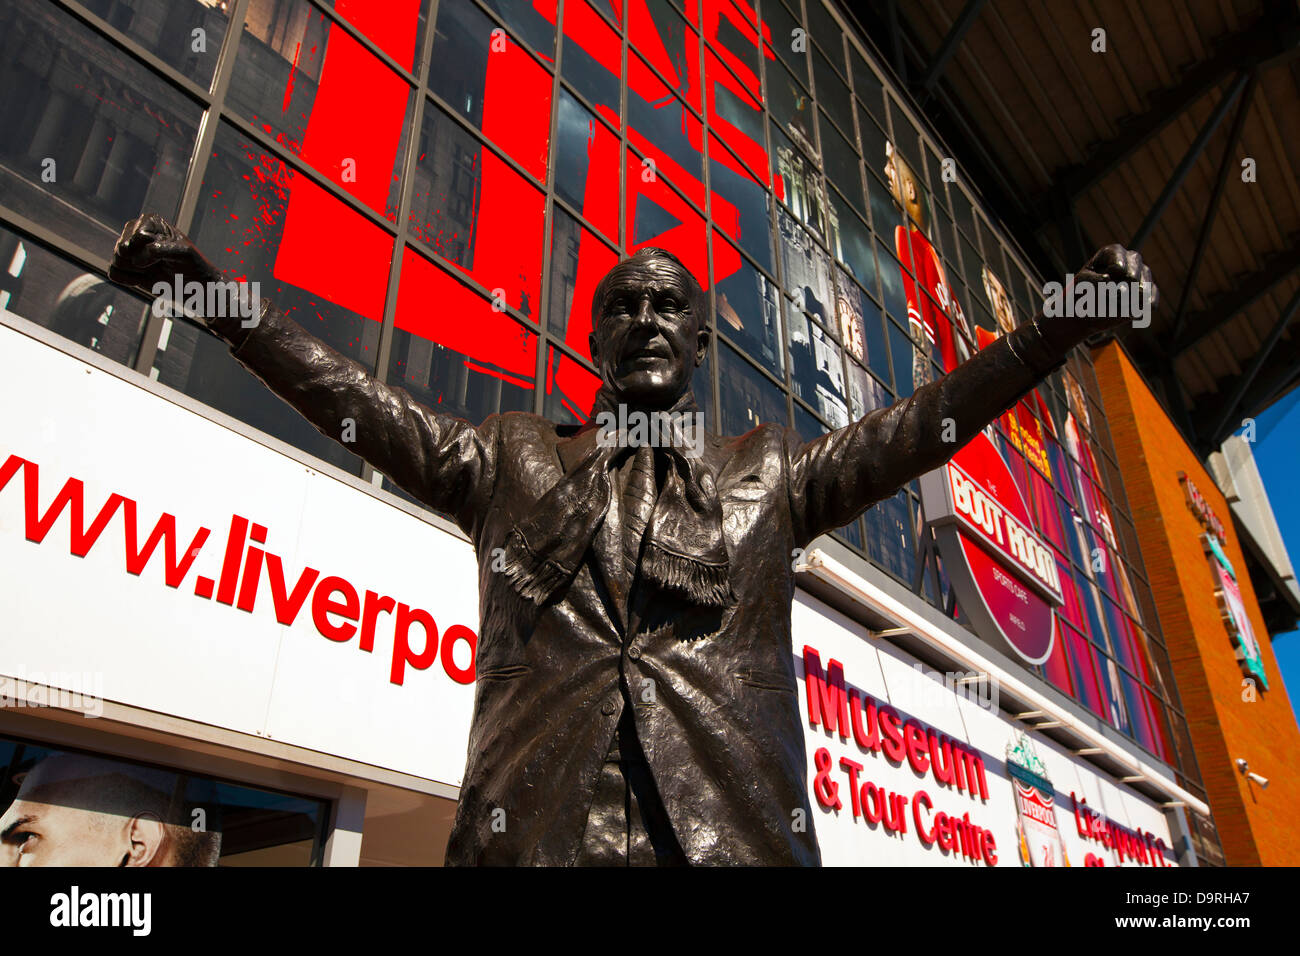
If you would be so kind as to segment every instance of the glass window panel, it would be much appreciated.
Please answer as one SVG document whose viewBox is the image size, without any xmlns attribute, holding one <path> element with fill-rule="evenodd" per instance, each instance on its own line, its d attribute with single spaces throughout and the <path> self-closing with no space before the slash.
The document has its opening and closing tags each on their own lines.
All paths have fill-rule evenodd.
<svg viewBox="0 0 1300 956">
<path fill-rule="evenodd" d="M 700 4 L 701 0 L 670 0 L 675 7 L 680 10 L 690 23 L 694 26 L 698 28 L 700 24 Z"/>
<path fill-rule="evenodd" d="M 763 115 L 757 83 L 750 85 L 739 82 L 734 75 L 720 64 L 711 50 L 706 55 L 705 64 L 709 95 L 709 110 L 708 115 L 711 131 L 721 138 L 757 176 L 768 166 L 767 148 L 764 136 Z"/>
<path fill-rule="evenodd" d="M 147 211 L 175 218 L 201 112 L 193 102 L 53 4 L 31 0 L 9 0 L 0 6 L 0 91 L 0 196 L 7 207 L 94 253 L 108 258 L 125 222 Z"/>
<path fill-rule="evenodd" d="M 849 142 L 826 121 L 825 114 L 818 114 L 821 118 L 821 139 L 824 161 L 824 171 L 830 180 L 863 216 L 867 213 L 863 195 L 861 175 L 858 155 Z"/>
<path fill-rule="evenodd" d="M 417 60 L 422 47 L 427 18 L 428 0 L 386 0 L 381 5 L 368 0 L 322 0 L 325 4 L 347 20 L 398 64 L 414 74 L 418 68 Z M 282 10 L 272 9 L 271 16 L 282 16 Z M 254 0 L 252 6 L 259 6 L 259 0 Z"/>
<path fill-rule="evenodd" d="M 842 30 L 820 0 L 807 0 L 806 5 L 808 21 L 813 40 L 840 70 L 844 69 L 842 50 Z"/>
<path fill-rule="evenodd" d="M 867 168 L 879 178 L 886 179 L 886 164 L 889 157 L 886 145 L 889 141 L 885 130 L 863 111 L 859 109 L 859 129 L 863 153 Z"/>
<path fill-rule="evenodd" d="M 650 69 L 640 57 L 630 55 L 627 101 L 630 142 L 641 152 L 655 160 L 658 175 L 665 175 L 685 190 L 702 181 L 702 125 L 686 107 Z"/>
<path fill-rule="evenodd" d="M 806 152 L 815 153 L 815 134 L 813 128 L 811 96 L 798 84 L 787 70 L 778 64 L 769 63 L 767 73 L 768 106 L 772 116 L 785 132 Z"/>
<path fill-rule="evenodd" d="M 762 58 L 759 47 L 759 35 L 754 26 L 756 18 L 752 9 L 745 11 L 730 0 L 705 0 L 705 37 L 710 47 L 757 97 L 759 93 L 759 73 Z"/>
<path fill-rule="evenodd" d="M 949 196 L 953 209 L 954 217 L 967 238 L 974 237 L 973 208 L 970 200 L 962 189 L 954 183 L 949 185 Z"/>
<path fill-rule="evenodd" d="M 539 303 L 543 232 L 544 194 L 443 112 L 432 105 L 425 114 L 408 227 L 408 235 L 473 277 L 510 307 L 535 320 Z"/>
<path fill-rule="evenodd" d="M 895 99 L 890 99 L 890 109 L 893 126 L 893 140 L 911 167 L 915 170 L 923 170 L 921 148 L 917 128 Z"/>
<path fill-rule="evenodd" d="M 430 64 L 429 89 L 540 181 L 545 177 L 549 143 L 552 79 L 545 69 L 509 36 L 498 34 L 493 49 L 494 33 L 499 27 L 471 3 L 441 3 L 439 8 L 434 45 Z M 520 18 L 537 16 L 531 4 L 504 0 L 502 8 L 517 9 Z M 608 119 L 617 124 L 617 108 Z"/>
<path fill-rule="evenodd" d="M 699 409 L 704 415 L 707 431 L 714 432 L 716 427 L 713 416 L 714 409 L 712 363 L 711 355 L 707 354 L 705 358 L 692 375 L 692 386 Z"/>
<path fill-rule="evenodd" d="M 593 9 L 585 0 L 573 0 L 564 6 L 564 43 L 561 74 L 593 107 L 606 107 L 602 114 L 617 126 L 620 112 L 622 43 L 618 34 Z"/>
<path fill-rule="evenodd" d="M 882 187 L 878 181 L 869 178 L 872 188 L 870 192 L 872 227 L 879 240 L 889 247 L 892 255 L 897 257 L 901 255 L 904 261 L 911 261 L 910 246 L 907 239 L 909 230 L 903 226 L 905 222 L 901 207 L 893 193 Z"/>
<path fill-rule="evenodd" d="M 855 95 L 880 125 L 884 125 L 883 87 L 878 77 L 851 42 L 849 48 L 853 71 L 852 77 Z"/>
<path fill-rule="evenodd" d="M 797 401 L 794 405 L 794 428 L 805 443 L 811 442 L 822 435 L 828 433 L 830 429 Z"/>
<path fill-rule="evenodd" d="M 830 189 L 829 194 L 836 225 L 833 231 L 831 246 L 834 254 L 848 269 L 861 285 L 872 293 L 877 295 L 877 273 L 869 230 L 866 225 L 850 208 L 836 190 Z"/>
<path fill-rule="evenodd" d="M 544 399 L 544 416 L 558 423 L 576 425 L 584 423 L 588 420 L 593 398 L 600 385 L 600 380 L 596 375 L 558 350 L 552 347 L 549 351 L 549 358 Z"/>
<path fill-rule="evenodd" d="M 813 63 L 817 102 L 836 124 L 841 132 L 850 140 L 854 139 L 853 103 L 850 91 L 838 74 L 834 72 L 821 52 L 813 49 Z"/>
<path fill-rule="evenodd" d="M 914 574 L 916 560 L 913 527 L 915 505 L 905 490 L 877 503 L 866 512 L 863 519 L 866 529 L 866 536 L 869 551 L 885 570 L 910 586 Z"/>
<path fill-rule="evenodd" d="M 906 277 L 901 264 L 881 242 L 877 241 L 877 249 L 881 283 L 885 308 L 896 320 L 904 323 L 909 321 L 908 302 L 904 282 Z"/>
<path fill-rule="evenodd" d="M 1020 280 L 1011 282 L 1016 299 L 1024 313 L 1028 317 L 1033 317 L 1040 311 L 1042 302 L 1041 284 L 1036 283 L 1027 272 L 1019 272 Z"/>
<path fill-rule="evenodd" d="M 773 283 L 714 232 L 714 267 L 718 272 L 714 284 L 716 299 L 715 313 L 717 328 L 731 340 L 778 378 L 783 377 L 784 363 L 779 314 L 779 295 Z"/>
<path fill-rule="evenodd" d="M 536 51 L 551 59 L 554 53 L 556 14 L 556 0 L 530 0 L 526 3 L 519 0 L 480 0 L 484 5 L 498 14 L 502 21 Z"/>
<path fill-rule="evenodd" d="M 616 11 L 616 6 L 617 0 L 591 0 L 593 6 L 621 33 L 622 23 L 621 13 Z M 622 5 L 618 4 L 620 11 Z"/>
<path fill-rule="evenodd" d="M 829 211 L 826 206 L 826 192 L 819 164 L 812 161 L 773 125 L 772 127 L 774 186 L 778 198 L 805 224 L 825 240 L 830 234 Z"/>
<path fill-rule="evenodd" d="M 964 278 L 969 290 L 979 290 L 979 297 L 972 296 L 973 299 L 985 299 L 982 292 L 983 284 L 983 265 L 981 257 L 975 247 L 963 237 L 960 241 Z"/>
<path fill-rule="evenodd" d="M 780 251 L 783 268 L 782 278 L 788 294 L 802 310 L 814 316 L 827 328 L 835 323 L 830 261 L 828 256 L 814 241 L 811 235 L 781 210 L 778 210 L 778 223 L 780 231 Z"/>
<path fill-rule="evenodd" d="M 884 371 L 884 377 L 888 379 L 888 361 L 881 328 L 879 307 L 841 270 L 837 268 L 835 274 L 836 331 L 849 356 L 864 365 Z"/>
<path fill-rule="evenodd" d="M 326 344 L 369 369 L 374 367 L 392 252 L 392 237 L 242 136 L 225 123 L 218 130 L 202 187 L 191 235 L 196 245 L 226 274 L 260 283 L 260 294 Z M 284 441 L 355 474 L 360 472 L 360 459 L 317 430 L 234 360 L 224 343 L 186 323 L 177 321 L 160 345 L 154 361 L 158 380 Z M 349 237 L 346 247 L 336 241 L 341 234 Z"/>
<path fill-rule="evenodd" d="M 1064 640 L 1058 627 L 1056 638 L 1053 642 L 1049 658 L 1042 666 L 1044 675 L 1049 682 L 1068 696 L 1074 698 L 1076 694 L 1070 672 L 1070 666 Z"/>
<path fill-rule="evenodd" d="M 764 21 L 769 28 L 771 49 L 786 67 L 806 86 L 808 82 L 806 51 L 807 46 L 806 42 L 798 42 L 795 31 L 802 28 L 796 19 L 780 3 L 768 1 L 762 4 L 762 13 Z M 769 85 L 772 65 L 770 59 L 768 65 Z"/>
<path fill-rule="evenodd" d="M 888 389 L 858 363 L 849 360 L 848 370 L 851 418 L 855 420 L 874 410 L 892 405 L 892 397 Z"/>
<path fill-rule="evenodd" d="M 902 327 L 893 322 L 885 322 L 889 339 L 894 376 L 895 390 L 899 398 L 906 398 L 917 388 L 931 380 L 935 377 L 933 369 L 929 367 L 927 359 L 914 345 L 913 341 Z"/>
<path fill-rule="evenodd" d="M 547 325 L 552 332 L 563 336 L 566 343 L 579 354 L 588 355 L 588 335 L 592 328 L 592 297 L 599 281 L 618 261 L 617 253 L 563 210 L 556 206 L 552 215 L 550 300 L 547 311 Z"/>
<path fill-rule="evenodd" d="M 906 223 L 911 230 L 929 234 L 931 219 L 929 195 L 917 166 L 908 161 L 903 153 L 893 148 L 893 143 L 886 143 L 887 160 L 882 170 L 891 195 L 896 205 L 907 214 L 906 220 L 900 220 L 900 224 Z M 900 247 L 899 254 L 905 263 L 911 260 Z"/>
<path fill-rule="evenodd" d="M 930 145 L 927 141 L 924 146 L 930 186 L 938 208 L 947 209 L 949 205 L 947 195 L 946 183 L 944 182 L 941 158 Z"/>
<path fill-rule="evenodd" d="M 788 420 L 785 394 L 776 385 L 762 375 L 729 346 L 720 342 L 718 347 L 722 424 L 723 435 L 742 435 L 763 423 L 774 423 L 785 426 Z"/>
<path fill-rule="evenodd" d="M 167 64 L 205 88 L 209 86 L 228 25 L 227 5 L 206 0 L 85 0 L 83 6 L 132 39 Z"/>
<path fill-rule="evenodd" d="M 344 30 L 303 0 L 258 0 L 253 5 L 275 7 L 279 16 L 260 9 L 256 23 L 261 35 L 250 27 L 240 45 L 226 101 L 256 128 L 274 136 L 284 147 L 376 212 L 396 223 L 407 136 L 413 114 L 414 94 L 409 84 Z"/>
<path fill-rule="evenodd" d="M 75 850 L 82 859 L 99 859 L 103 865 L 117 865 L 121 857 L 108 817 L 124 820 L 147 814 L 162 824 L 168 835 L 151 853 L 146 849 L 147 865 L 173 867 L 260 866 L 321 866 L 329 807 L 325 801 L 233 784 L 207 777 L 89 752 L 57 749 L 13 737 L 0 737 L 0 766 L 6 769 L 0 781 L 0 816 L 7 825 L 23 814 L 24 801 L 61 808 L 63 825 L 23 850 L 28 864 L 56 866 L 64 862 L 58 854 L 70 849 L 59 833 L 69 830 L 77 834 Z M 197 831 L 192 826 L 201 814 L 204 825 Z"/>
<path fill-rule="evenodd" d="M 135 361 L 148 313 L 145 302 L 30 239 L 0 225 L 0 314 L 14 315 L 36 323 L 123 365 L 131 366 Z"/>
<path fill-rule="evenodd" d="M 951 263 L 957 262 L 957 240 L 953 221 L 949 214 L 941 207 L 936 206 L 937 213 L 933 218 L 935 226 L 933 234 L 936 247 L 942 252 L 944 259 Z"/>
<path fill-rule="evenodd" d="M 567 202 L 609 239 L 617 241 L 619 237 L 620 146 L 618 137 L 597 119 L 566 91 L 560 90 L 556 134 L 556 156 L 554 186 L 556 195 Z"/>
<path fill-rule="evenodd" d="M 699 66 L 699 38 L 667 0 L 642 0 L 630 5 L 628 34 L 632 45 L 648 62 L 659 78 L 650 88 L 641 87 L 643 79 L 632 71 L 633 56 L 629 56 L 629 95 L 635 90 L 644 100 L 653 103 L 659 101 L 658 86 L 665 82 L 675 94 L 698 110 L 702 108 L 701 90 L 698 82 Z"/>
<path fill-rule="evenodd" d="M 848 424 L 848 415 L 842 351 L 825 330 L 797 309 L 787 305 L 786 313 L 788 325 L 792 388 L 795 394 L 809 404 L 835 429 Z"/>
<path fill-rule="evenodd" d="M 714 227 L 733 240 L 764 269 L 770 272 L 773 268 L 771 225 L 771 194 L 721 143 L 711 137 L 709 154 L 711 198 L 710 212 Z"/>
<path fill-rule="evenodd" d="M 640 160 L 629 152 L 628 253 L 647 245 L 666 249 L 678 257 L 701 285 L 706 288 L 709 284 L 708 249 L 704 217 L 684 198 L 663 180 L 643 181 L 631 171 L 640 168 Z M 702 206 L 702 194 L 698 196 Z"/>
<path fill-rule="evenodd" d="M 888 385 L 891 381 L 891 364 L 885 328 L 886 321 L 879 305 L 869 296 L 863 296 L 861 300 L 863 313 L 863 326 L 866 338 L 866 357 L 868 367 L 878 379 Z"/>
<path fill-rule="evenodd" d="M 1096 664 L 1095 654 L 1092 647 L 1080 633 L 1068 625 L 1062 625 L 1058 634 L 1065 648 L 1069 662 L 1075 690 L 1075 699 L 1099 716 L 1105 717 L 1099 673 Z"/>
<path fill-rule="evenodd" d="M 532 411 L 536 369 L 537 336 L 506 313 L 495 310 L 489 300 L 413 250 L 408 250 L 403 262 L 392 349 L 387 372 L 389 382 L 407 390 L 417 400 L 434 409 L 478 423 L 491 414 L 506 411 Z M 440 304 L 436 313 L 429 309 L 431 301 Z"/>
</svg>

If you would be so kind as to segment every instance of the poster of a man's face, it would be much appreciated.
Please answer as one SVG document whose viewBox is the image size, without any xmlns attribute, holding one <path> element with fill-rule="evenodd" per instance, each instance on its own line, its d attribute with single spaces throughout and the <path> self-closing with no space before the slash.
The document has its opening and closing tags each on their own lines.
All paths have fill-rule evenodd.
<svg viewBox="0 0 1300 956">
<path fill-rule="evenodd" d="M 1063 372 L 1063 378 L 1069 411 L 1088 433 L 1091 433 L 1091 424 L 1088 406 L 1082 387 L 1075 376 L 1068 371 Z"/>
<path fill-rule="evenodd" d="M 891 142 L 887 142 L 884 172 L 895 200 L 917 225 L 922 232 L 928 235 L 930 227 L 928 205 L 916 174 L 910 165 L 900 155 Z"/>
<path fill-rule="evenodd" d="M 1001 281 L 986 266 L 981 269 L 985 292 L 992 307 L 1000 334 L 1007 334 L 1014 330 L 1016 323 L 1010 299 Z"/>
<path fill-rule="evenodd" d="M 187 794 L 192 781 L 185 775 L 88 755 L 57 752 L 45 757 L 24 773 L 14 775 L 18 793 L 0 817 L 0 865 L 108 867 L 147 866 L 217 866 L 222 846 L 215 800 L 206 808 L 197 805 Z"/>
</svg>

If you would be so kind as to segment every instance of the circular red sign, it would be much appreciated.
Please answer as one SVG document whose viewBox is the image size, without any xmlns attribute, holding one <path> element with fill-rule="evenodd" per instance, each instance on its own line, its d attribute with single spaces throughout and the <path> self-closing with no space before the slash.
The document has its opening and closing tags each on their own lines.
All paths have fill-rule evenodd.
<svg viewBox="0 0 1300 956">
<path fill-rule="evenodd" d="M 982 636 L 998 636 L 1019 656 L 1031 664 L 1041 664 L 1049 657 L 1055 640 L 1055 623 L 1052 604 L 1026 582 L 1014 561 L 959 524 L 951 524 L 937 531 L 947 573 L 956 588 L 959 605 Z M 952 462 L 979 484 L 995 503 L 1027 529 L 1034 526 L 1028 507 L 1008 466 L 987 434 L 982 433 L 953 457 Z"/>
</svg>

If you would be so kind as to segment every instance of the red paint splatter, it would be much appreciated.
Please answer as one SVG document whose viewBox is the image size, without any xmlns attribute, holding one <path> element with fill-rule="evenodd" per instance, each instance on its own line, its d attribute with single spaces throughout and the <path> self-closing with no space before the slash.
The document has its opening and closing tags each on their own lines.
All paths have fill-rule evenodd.
<svg viewBox="0 0 1300 956">
<path fill-rule="evenodd" d="M 285 91 L 282 112 L 288 111 L 294 87 L 295 77 L 298 67 L 301 44 L 300 42 L 295 45 L 295 51 L 289 73 Z"/>
</svg>

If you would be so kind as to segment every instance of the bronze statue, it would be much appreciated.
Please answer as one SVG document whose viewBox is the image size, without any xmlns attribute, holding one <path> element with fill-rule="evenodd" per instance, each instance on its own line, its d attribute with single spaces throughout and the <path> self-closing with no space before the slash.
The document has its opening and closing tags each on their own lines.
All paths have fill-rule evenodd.
<svg viewBox="0 0 1300 956">
<path fill-rule="evenodd" d="M 591 352 L 603 382 L 588 425 L 563 427 L 531 413 L 498 414 L 477 425 L 431 410 L 333 351 L 265 302 L 257 324 L 213 317 L 205 320 L 239 361 L 327 436 L 339 436 L 344 417 L 356 420 L 354 451 L 411 495 L 455 519 L 476 547 L 481 609 L 476 693 L 465 777 L 447 853 L 448 864 L 819 864 L 806 776 L 807 767 L 791 645 L 792 553 L 943 462 L 1050 372 L 1082 339 L 1123 319 L 1034 318 L 910 397 L 809 443 L 785 425 L 764 424 L 741 436 L 704 435 L 698 445 L 636 441 L 598 425 L 602 412 L 693 413 L 692 373 L 704 358 L 710 335 L 707 297 L 686 269 L 666 251 L 645 249 L 611 269 L 594 294 Z M 109 277 L 148 294 L 158 281 L 226 281 L 188 239 L 152 214 L 125 226 Z M 1138 254 L 1111 245 L 1092 258 L 1075 283 L 1151 281 Z"/>
</svg>

